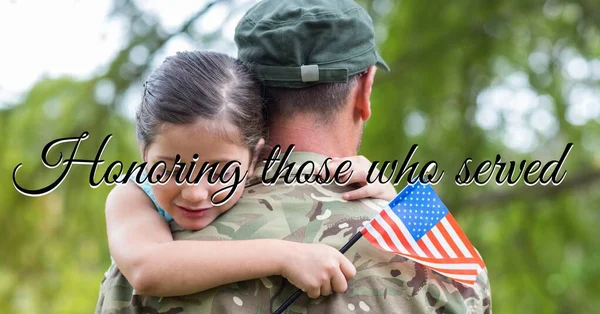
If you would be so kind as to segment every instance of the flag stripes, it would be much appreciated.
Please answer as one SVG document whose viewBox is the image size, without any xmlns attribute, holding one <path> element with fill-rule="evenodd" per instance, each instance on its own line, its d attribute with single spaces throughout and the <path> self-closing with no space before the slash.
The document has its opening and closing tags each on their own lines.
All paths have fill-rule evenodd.
<svg viewBox="0 0 600 314">
<path fill-rule="evenodd" d="M 415 186 L 410 186 L 401 192 L 398 197 L 387 206 L 360 231 L 364 237 L 372 244 L 380 249 L 398 254 L 413 260 L 445 276 L 469 286 L 474 284 L 478 274 L 486 265 L 469 241 L 456 221 L 443 205 L 431 187 L 415 184 Z M 427 200 L 423 197 L 410 197 L 414 194 L 420 195 L 427 195 Z"/>
</svg>

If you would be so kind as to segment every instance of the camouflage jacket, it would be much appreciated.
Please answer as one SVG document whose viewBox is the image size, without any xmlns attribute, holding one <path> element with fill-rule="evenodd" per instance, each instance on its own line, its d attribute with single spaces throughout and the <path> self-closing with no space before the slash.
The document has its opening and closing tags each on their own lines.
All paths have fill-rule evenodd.
<svg viewBox="0 0 600 314">
<path fill-rule="evenodd" d="M 214 221 L 210 226 L 198 231 L 186 231 L 172 221 L 171 227 L 175 240 L 233 240 L 271 238 L 310 243 L 318 241 L 340 249 L 370 218 L 376 215 L 387 202 L 371 199 L 347 202 L 341 198 L 342 193 L 351 188 L 332 185 L 287 185 L 282 182 L 271 186 L 263 185 L 260 179 L 262 169 L 258 169 L 256 178 L 250 182 L 238 204 Z M 356 276 L 351 280 L 346 293 L 311 299 L 304 294 L 289 307 L 287 313 L 491 313 L 491 295 L 486 268 L 480 274 L 474 288 L 466 287 L 407 259 L 375 248 L 364 239 L 360 240 L 344 254 L 353 262 L 357 270 Z M 104 314 L 133 313 L 272 313 L 297 289 L 279 276 L 274 276 L 230 284 L 191 295 L 164 298 L 138 295 L 113 263 L 102 282 L 96 312 Z M 319 166 L 326 157 L 310 153 L 294 153 L 288 161 L 300 163 L 311 159 Z"/>
</svg>

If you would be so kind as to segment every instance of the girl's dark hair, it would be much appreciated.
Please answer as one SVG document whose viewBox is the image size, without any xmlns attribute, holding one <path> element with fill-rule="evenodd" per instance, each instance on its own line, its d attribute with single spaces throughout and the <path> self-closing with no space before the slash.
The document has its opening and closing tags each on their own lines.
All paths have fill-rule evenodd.
<svg viewBox="0 0 600 314">
<path fill-rule="evenodd" d="M 259 140 L 266 137 L 266 127 L 264 109 L 260 86 L 246 66 L 239 61 L 225 54 L 205 51 L 195 51 L 191 52 L 179 52 L 174 56 L 168 57 L 158 69 L 154 71 L 146 82 L 141 104 L 137 110 L 136 121 L 137 136 L 145 150 L 155 139 L 161 125 L 165 123 L 178 124 L 188 124 L 195 123 L 199 119 L 223 121 L 228 121 L 239 129 L 244 144 L 251 149 L 255 149 Z"/>
</svg>

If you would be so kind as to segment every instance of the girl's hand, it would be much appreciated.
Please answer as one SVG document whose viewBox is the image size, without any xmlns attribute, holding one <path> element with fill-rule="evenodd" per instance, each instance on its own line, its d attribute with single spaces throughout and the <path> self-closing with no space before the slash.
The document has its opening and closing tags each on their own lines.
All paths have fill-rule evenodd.
<svg viewBox="0 0 600 314">
<path fill-rule="evenodd" d="M 322 295 L 326 296 L 334 292 L 342 293 L 346 291 L 348 286 L 347 281 L 355 276 L 356 270 L 354 266 L 344 255 L 334 248 L 324 244 L 313 244 L 290 242 L 284 247 L 281 263 L 281 275 L 287 279 L 290 283 L 307 293 L 310 298 L 317 298 Z"/>
<path fill-rule="evenodd" d="M 355 184 L 360 185 L 360 188 L 344 193 L 343 198 L 347 200 L 352 200 L 371 197 L 390 201 L 396 197 L 397 193 L 391 182 L 383 184 L 377 180 L 372 183 L 367 183 L 367 178 L 368 172 L 372 164 L 365 156 L 354 156 L 353 157 L 341 158 L 335 158 L 327 164 L 330 174 L 333 175 L 340 164 L 347 160 L 351 162 L 351 168 L 346 172 L 347 174 L 339 178 L 342 182 L 346 180 L 351 172 L 352 174 L 351 178 L 344 185 Z M 371 178 L 376 178 L 380 171 L 375 167 Z M 321 178 L 325 179 L 325 171 L 322 171 Z M 388 179 L 384 176 L 383 176 L 383 182 Z"/>
</svg>

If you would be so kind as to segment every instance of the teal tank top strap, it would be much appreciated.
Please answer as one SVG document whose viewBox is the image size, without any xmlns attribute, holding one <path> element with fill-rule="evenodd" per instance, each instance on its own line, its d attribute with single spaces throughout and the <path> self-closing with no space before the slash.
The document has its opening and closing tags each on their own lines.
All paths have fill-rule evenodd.
<svg viewBox="0 0 600 314">
<path fill-rule="evenodd" d="M 155 198 L 152 192 L 151 186 L 148 181 L 148 179 L 141 184 L 137 184 L 148 196 L 151 199 L 155 206 L 158 212 L 164 217 L 167 222 L 171 222 L 173 219 L 158 203 Z"/>
</svg>

